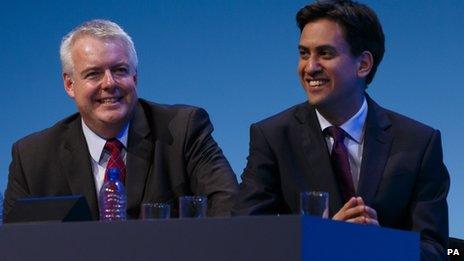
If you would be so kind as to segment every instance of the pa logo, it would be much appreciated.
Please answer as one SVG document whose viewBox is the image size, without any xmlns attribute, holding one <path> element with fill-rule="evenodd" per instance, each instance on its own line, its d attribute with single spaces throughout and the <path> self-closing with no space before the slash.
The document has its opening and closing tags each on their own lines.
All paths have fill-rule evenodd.
<svg viewBox="0 0 464 261">
<path fill-rule="evenodd" d="M 459 256 L 460 254 L 459 255 L 459 251 L 458 249 L 454 249 L 451 248 L 447 249 L 447 252 L 448 256 Z"/>
</svg>

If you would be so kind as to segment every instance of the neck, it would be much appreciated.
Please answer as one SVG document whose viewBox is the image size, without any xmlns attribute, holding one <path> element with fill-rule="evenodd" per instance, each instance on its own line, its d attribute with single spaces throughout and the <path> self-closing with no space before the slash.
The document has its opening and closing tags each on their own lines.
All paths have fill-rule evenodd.
<svg viewBox="0 0 464 261">
<path fill-rule="evenodd" d="M 90 125 L 86 122 L 84 121 L 88 128 L 93 131 L 93 132 L 99 136 L 104 139 L 109 139 L 117 137 L 124 129 L 126 126 L 127 122 L 122 123 L 118 124 L 104 124 L 96 126 L 92 125 Z"/>
<path fill-rule="evenodd" d="M 363 94 L 353 99 L 346 99 L 348 102 L 341 104 L 330 104 L 325 106 L 321 105 L 317 106 L 316 108 L 321 115 L 334 126 L 340 126 L 347 121 L 354 115 L 358 112 L 362 105 L 365 97 L 363 92 Z"/>
</svg>

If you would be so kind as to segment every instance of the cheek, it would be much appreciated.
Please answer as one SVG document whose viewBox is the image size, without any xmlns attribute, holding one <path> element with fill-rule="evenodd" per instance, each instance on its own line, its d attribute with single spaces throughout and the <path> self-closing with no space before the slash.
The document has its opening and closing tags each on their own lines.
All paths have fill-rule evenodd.
<svg viewBox="0 0 464 261">
<path fill-rule="evenodd" d="M 302 76 L 304 72 L 304 67 L 305 69 L 306 64 L 305 62 L 300 60 L 297 67 L 297 74 L 300 76 Z"/>
<path fill-rule="evenodd" d="M 97 93 L 96 89 L 95 88 L 91 88 L 86 87 L 82 88 L 77 91 L 75 91 L 75 99 L 79 101 L 83 104 L 86 103 L 86 104 L 91 103 L 93 102 L 93 98 Z"/>
<path fill-rule="evenodd" d="M 91 100 L 95 93 L 96 92 L 92 90 L 88 90 L 88 89 L 84 91 L 81 94 L 81 98 L 87 100 L 87 101 L 91 101 Z"/>
<path fill-rule="evenodd" d="M 136 85 L 134 80 L 132 79 L 125 79 L 124 81 L 120 82 L 120 87 L 127 91 L 127 92 L 131 92 L 135 90 L 136 89 Z"/>
<path fill-rule="evenodd" d="M 136 89 L 132 86 L 133 87 L 126 86 L 125 90 L 124 91 L 126 100 L 131 100 L 135 98 L 136 96 Z"/>
<path fill-rule="evenodd" d="M 335 76 L 341 79 L 346 79 L 356 77 L 357 73 L 356 66 L 356 64 L 351 63 L 348 61 L 344 61 L 339 63 L 331 64 L 330 67 L 330 72 Z"/>
</svg>

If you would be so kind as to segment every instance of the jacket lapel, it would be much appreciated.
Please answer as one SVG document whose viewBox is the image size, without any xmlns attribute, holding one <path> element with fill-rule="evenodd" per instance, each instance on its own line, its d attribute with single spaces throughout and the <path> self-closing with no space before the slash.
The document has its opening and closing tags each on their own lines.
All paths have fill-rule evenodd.
<svg viewBox="0 0 464 261">
<path fill-rule="evenodd" d="M 77 117 L 71 122 L 70 122 L 66 131 L 59 153 L 61 165 L 61 171 L 67 175 L 69 186 L 73 195 L 83 195 L 87 200 L 93 219 L 98 219 L 99 216 L 95 185 L 91 167 L 91 162 L 86 142 L 82 130 L 81 121 L 81 117 Z"/>
<path fill-rule="evenodd" d="M 330 216 L 336 213 L 341 207 L 342 203 L 341 197 L 335 176 L 333 172 L 329 156 L 328 148 L 322 133 L 314 108 L 306 102 L 300 105 L 294 114 L 298 122 L 296 130 L 295 137 L 299 137 L 298 141 L 301 145 L 305 156 L 306 168 L 304 168 L 304 175 L 306 187 L 305 190 L 317 190 L 329 192 L 330 212 Z"/>
<path fill-rule="evenodd" d="M 145 191 L 145 186 L 148 173 L 151 167 L 151 158 L 153 157 L 154 145 L 150 138 L 150 129 L 146 116 L 142 107 L 139 102 L 136 108 L 134 114 L 129 130 L 128 139 L 126 166 L 127 164 L 126 187 L 128 198 L 128 211 L 130 215 L 135 216 L 133 213 L 137 213 Z"/>
<path fill-rule="evenodd" d="M 382 108 L 366 95 L 366 98 L 368 102 L 368 113 L 366 123 L 364 138 L 363 159 L 362 159 L 358 189 L 358 193 L 367 205 L 371 205 L 381 181 L 384 168 L 389 155 L 391 145 L 393 138 L 387 130 L 391 125 L 391 123 Z"/>
</svg>

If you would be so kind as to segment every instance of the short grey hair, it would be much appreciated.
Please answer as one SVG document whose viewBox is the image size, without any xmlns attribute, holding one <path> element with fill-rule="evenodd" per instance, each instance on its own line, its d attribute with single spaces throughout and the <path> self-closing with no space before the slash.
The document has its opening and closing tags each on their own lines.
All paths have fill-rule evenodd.
<svg viewBox="0 0 464 261">
<path fill-rule="evenodd" d="M 91 36 L 100 39 L 109 39 L 113 38 L 122 40 L 127 49 L 129 56 L 129 61 L 135 70 L 137 69 L 138 61 L 137 55 L 134 44 L 130 36 L 117 24 L 108 20 L 97 19 L 95 20 L 87 21 L 75 28 L 65 36 L 62 39 L 60 47 L 60 56 L 63 73 L 72 74 L 74 67 L 71 54 L 72 47 L 78 39 L 84 36 Z"/>
</svg>

